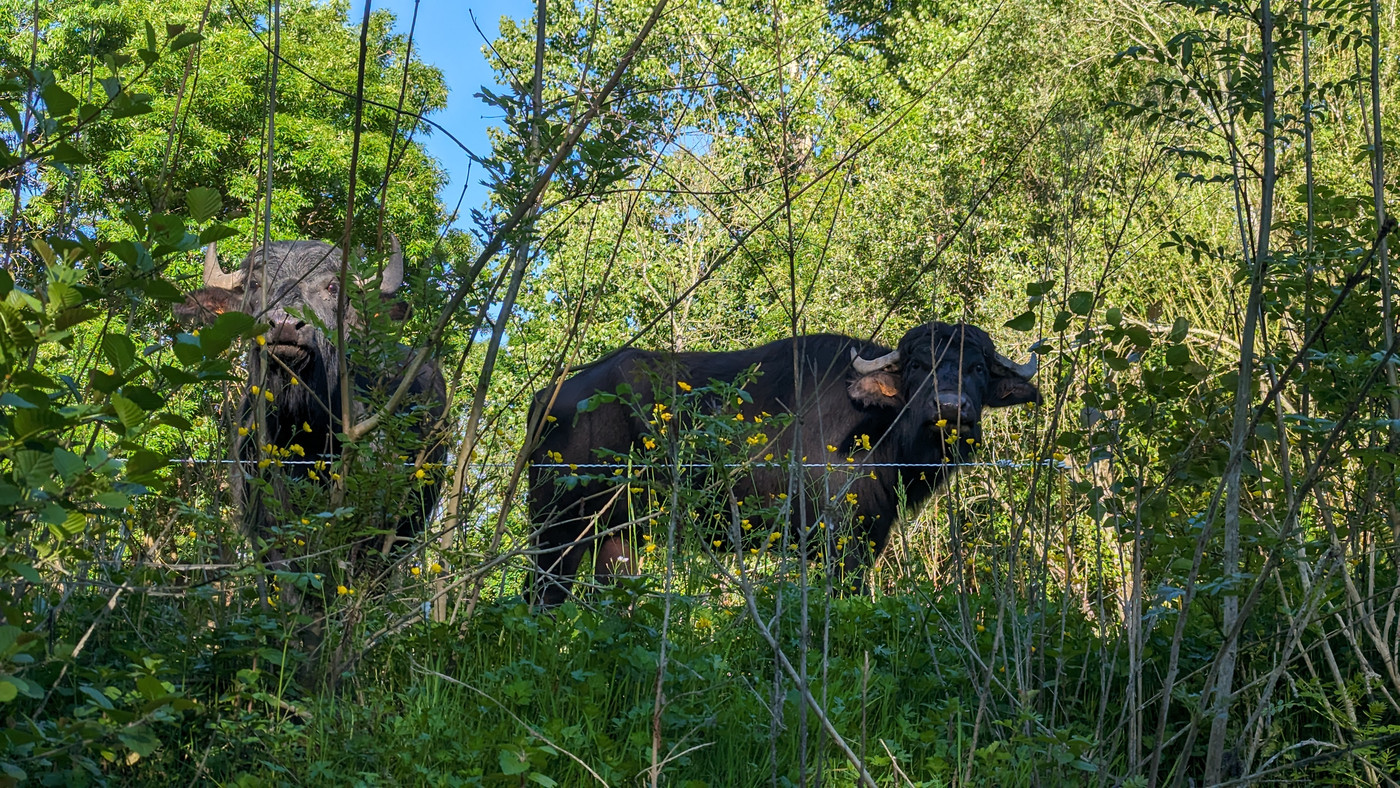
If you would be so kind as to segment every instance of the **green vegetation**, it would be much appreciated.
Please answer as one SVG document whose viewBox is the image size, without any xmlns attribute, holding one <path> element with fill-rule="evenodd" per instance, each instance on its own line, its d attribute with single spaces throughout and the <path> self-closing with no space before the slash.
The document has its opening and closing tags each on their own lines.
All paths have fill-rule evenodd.
<svg viewBox="0 0 1400 788">
<path fill-rule="evenodd" d="M 1396 3 L 845 0 L 547 3 L 504 22 L 489 55 L 508 91 L 481 95 L 500 124 L 479 160 L 492 193 L 470 234 L 448 229 L 441 170 L 420 144 L 448 96 L 439 71 L 411 55 L 388 14 L 336 1 L 0 3 L 0 581 L 0 784 L 860 785 L 1224 785 L 1266 781 L 1393 786 L 1400 764 L 1400 406 L 1388 210 L 1400 78 L 1393 55 Z M 745 397 L 727 381 L 683 390 L 668 406 L 692 425 L 673 452 L 644 444 L 596 476 L 626 488 L 643 573 L 541 613 L 523 605 L 530 527 L 523 503 L 530 394 L 612 348 L 736 349 L 803 332 L 831 331 L 888 341 L 932 319 L 978 324 L 1015 358 L 1038 352 L 1043 406 L 988 416 L 983 460 L 903 522 L 860 596 L 831 593 L 838 581 L 777 537 L 700 538 L 692 522 L 747 522 L 722 473 L 684 473 L 695 462 L 743 466 L 759 426 L 704 403 Z M 266 326 L 235 310 L 198 329 L 174 324 L 170 309 L 195 288 L 207 244 L 235 260 L 268 235 L 378 248 L 393 232 L 409 259 L 406 320 L 356 295 L 361 324 L 344 351 L 359 368 L 392 367 L 404 346 L 431 347 L 448 380 L 451 416 L 429 438 L 452 447 L 446 468 L 405 468 L 415 437 L 394 412 L 293 491 L 274 533 L 242 534 L 226 478 L 245 355 Z M 386 508 L 415 485 L 442 485 L 442 512 L 410 547 L 382 551 Z M 390 392 L 366 383 L 359 419 L 383 410 Z"/>
</svg>

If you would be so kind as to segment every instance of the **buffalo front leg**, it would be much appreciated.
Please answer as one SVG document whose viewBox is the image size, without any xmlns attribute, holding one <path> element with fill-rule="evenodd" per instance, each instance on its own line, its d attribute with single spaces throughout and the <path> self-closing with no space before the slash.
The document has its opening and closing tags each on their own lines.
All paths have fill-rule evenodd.
<svg viewBox="0 0 1400 788">
<path fill-rule="evenodd" d="M 568 597 L 583 556 L 588 547 L 587 538 L 591 530 L 591 524 L 578 525 L 575 521 L 567 524 L 545 528 L 536 547 L 538 551 L 534 557 L 535 567 L 532 576 L 527 580 L 526 597 L 532 606 L 553 607 L 563 603 Z"/>
<path fill-rule="evenodd" d="M 601 540 L 595 552 L 595 580 L 601 586 L 610 586 L 620 577 L 637 577 L 636 558 L 628 542 L 615 533 Z"/>
</svg>

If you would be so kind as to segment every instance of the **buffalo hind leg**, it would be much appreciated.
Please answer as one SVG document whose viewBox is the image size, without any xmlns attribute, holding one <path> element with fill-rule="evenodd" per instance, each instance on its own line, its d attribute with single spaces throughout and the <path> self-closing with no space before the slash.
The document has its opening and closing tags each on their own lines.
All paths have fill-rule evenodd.
<svg viewBox="0 0 1400 788">
<path fill-rule="evenodd" d="M 616 533 L 601 539 L 595 550 L 595 581 L 601 588 L 613 585 L 618 578 L 629 578 L 637 576 L 636 558 L 627 542 Z"/>
<path fill-rule="evenodd" d="M 549 539 L 553 534 L 546 533 L 537 546 L 540 551 L 534 556 L 535 566 L 531 577 L 527 579 L 526 597 L 532 607 L 552 608 L 566 601 L 585 552 L 588 548 L 587 537 L 591 528 L 587 528 L 574 539 L 567 538 L 561 542 Z"/>
</svg>

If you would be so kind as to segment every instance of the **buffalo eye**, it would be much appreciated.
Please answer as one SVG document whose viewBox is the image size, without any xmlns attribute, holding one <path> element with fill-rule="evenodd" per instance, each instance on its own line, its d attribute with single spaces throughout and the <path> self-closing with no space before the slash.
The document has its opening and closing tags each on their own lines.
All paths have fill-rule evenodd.
<svg viewBox="0 0 1400 788">
<path fill-rule="evenodd" d="M 337 280 L 333 279 L 327 284 L 326 291 L 332 294 L 336 294 L 339 289 L 339 285 Z"/>
<path fill-rule="evenodd" d="M 975 375 L 983 375 L 986 371 L 986 366 L 981 362 L 975 362 L 971 367 L 970 371 Z"/>
</svg>

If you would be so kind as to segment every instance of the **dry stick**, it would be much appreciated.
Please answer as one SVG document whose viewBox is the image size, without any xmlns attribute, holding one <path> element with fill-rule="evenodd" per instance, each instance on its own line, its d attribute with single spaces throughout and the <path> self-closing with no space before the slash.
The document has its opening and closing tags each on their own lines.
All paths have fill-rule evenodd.
<svg viewBox="0 0 1400 788">
<path fill-rule="evenodd" d="M 499 316 L 493 327 L 465 428 L 466 432 L 458 459 L 459 467 L 464 467 L 471 461 L 479 434 L 479 424 L 482 418 L 487 394 L 492 380 L 501 342 L 530 258 L 530 235 L 534 220 L 538 213 L 538 206 L 534 206 L 526 213 L 522 223 L 524 232 L 518 242 L 514 254 L 514 263 L 506 293 L 499 307 Z M 535 52 L 532 91 L 532 119 L 530 137 L 530 167 L 537 171 L 541 154 L 540 143 L 541 126 L 543 122 L 542 89 L 547 16 L 545 0 L 538 0 L 536 10 Z M 467 608 L 468 618 L 475 608 L 482 586 L 478 583 L 473 589 Z M 495 551 L 504 530 L 498 527 L 493 537 L 491 551 Z M 511 493 L 506 500 L 513 497 L 515 484 L 519 476 L 518 471 L 512 476 Z M 509 507 L 505 505 L 502 509 L 502 523 Z M 517 457 L 517 468 L 521 463 L 523 451 Z M 489 304 L 483 303 L 481 308 L 483 315 Z"/>
<path fill-rule="evenodd" d="M 185 110 L 185 119 L 189 113 L 189 105 L 185 105 L 186 91 L 192 72 L 195 77 L 195 87 L 198 83 L 198 72 L 194 67 L 196 55 L 202 52 L 202 41 L 195 43 L 187 54 L 168 131 L 161 163 L 161 194 L 157 204 L 157 210 L 164 212 L 170 191 L 170 166 L 172 155 L 178 155 L 178 145 L 173 144 L 179 135 L 176 129 L 183 128 L 181 110 Z M 212 7 L 212 0 L 207 0 L 196 32 L 202 36 Z M 190 87 L 190 94 L 194 93 L 194 87 Z"/>
<path fill-rule="evenodd" d="M 417 373 L 440 342 L 455 313 L 468 294 L 471 283 L 479 272 L 502 247 L 507 237 L 535 208 L 541 194 L 551 181 L 554 173 L 567 157 L 591 122 L 601 111 L 658 20 L 669 0 L 658 0 L 646 22 L 634 38 L 610 77 L 583 115 L 575 121 L 549 163 L 536 178 L 530 190 L 484 246 L 465 277 L 465 283 L 457 289 L 444 307 L 425 342 L 408 365 L 403 382 L 380 410 L 346 430 L 349 437 L 355 440 L 375 429 L 385 416 L 397 409 Z"/>
<path fill-rule="evenodd" d="M 1217 488 L 1207 508 L 1206 524 L 1197 540 L 1193 556 L 1193 565 L 1187 576 L 1186 587 L 1169 652 L 1168 667 L 1161 696 L 1162 700 L 1158 715 L 1156 741 L 1149 769 L 1149 785 L 1155 785 L 1163 751 L 1166 744 L 1166 725 L 1172 690 L 1175 683 L 1181 644 L 1184 633 L 1187 615 L 1195 593 L 1195 580 L 1199 572 L 1205 546 L 1213 534 L 1214 515 L 1221 496 L 1221 489 Z M 1370 252 L 1338 292 L 1328 309 L 1319 320 L 1312 333 L 1296 353 L 1292 361 L 1279 376 L 1275 386 L 1282 387 L 1291 372 L 1328 326 L 1332 317 L 1363 278 L 1374 258 L 1379 238 Z M 1396 228 L 1393 220 L 1379 230 L 1381 236 L 1387 235 Z M 1273 388 L 1264 400 L 1272 399 Z"/>
<path fill-rule="evenodd" d="M 1253 353 L 1263 287 L 1264 273 L 1269 262 L 1274 190 L 1276 179 L 1274 132 L 1275 95 L 1273 63 L 1273 18 L 1271 0 L 1262 0 L 1260 16 L 1263 98 L 1263 169 L 1259 206 L 1258 237 L 1253 254 L 1251 282 L 1245 308 L 1230 455 L 1235 460 L 1228 464 L 1223 481 L 1226 489 L 1223 530 L 1224 543 L 1223 574 L 1227 577 L 1235 576 L 1241 569 L 1240 519 L 1241 475 L 1251 411 Z M 1222 653 L 1214 694 L 1214 710 L 1208 742 L 1204 778 L 1207 784 L 1218 783 L 1225 746 L 1237 650 L 1233 644 Z M 1236 625 L 1239 599 L 1233 585 L 1229 585 L 1222 601 L 1222 625 L 1227 631 Z"/>
<path fill-rule="evenodd" d="M 742 557 L 739 562 L 740 575 L 736 577 L 724 565 L 716 564 L 725 577 L 739 586 L 749 613 L 760 635 L 773 650 L 779 664 L 786 673 L 836 746 L 857 771 L 859 782 L 869 788 L 876 788 L 876 784 L 862 761 L 841 736 L 811 692 L 809 687 L 782 650 L 778 641 L 764 621 L 758 610 L 755 593 L 744 572 L 744 565 Z M 737 521 L 733 527 L 738 528 Z"/>
<path fill-rule="evenodd" d="M 374 197 L 378 203 L 376 235 L 375 245 L 377 250 L 383 251 L 383 229 L 384 219 L 387 208 L 387 197 L 391 177 L 396 165 L 394 154 L 394 148 L 399 132 L 407 90 L 414 38 L 416 30 L 420 0 L 415 0 L 408 35 L 406 40 L 401 78 L 397 103 L 385 161 L 385 169 L 378 192 Z M 399 157 L 406 153 L 411 143 L 412 129 L 410 129 Z"/>
<path fill-rule="evenodd" d="M 608 785 L 607 781 L 582 759 L 545 736 L 541 731 L 523 720 L 493 696 L 478 688 L 453 677 L 425 667 L 410 657 L 410 663 L 414 669 L 421 673 L 469 690 L 481 696 L 494 704 L 532 735 L 570 758 L 581 766 L 595 779 L 604 786 Z"/>
<path fill-rule="evenodd" d="M 1303 499 L 1320 481 L 1324 461 L 1333 448 L 1341 441 L 1346 428 L 1355 416 L 1366 395 L 1375 383 L 1382 367 L 1377 365 L 1369 374 L 1351 404 L 1330 432 L 1300 488 L 1294 504 L 1285 517 L 1285 523 L 1289 531 L 1282 535 L 1286 538 L 1296 526 Z M 1276 547 L 1271 550 L 1264 566 L 1258 573 L 1255 583 L 1240 609 L 1240 613 L 1210 665 L 1206 682 L 1207 687 L 1218 678 L 1222 654 L 1236 646 L 1241 631 L 1262 594 L 1262 589 L 1268 577 L 1283 561 L 1283 549 Z M 1196 720 L 1192 719 L 1178 762 L 1183 761 L 1189 755 L 1196 731 Z M 1400 338 L 1388 346 L 1381 360 L 1383 366 L 1396 353 Z M 1349 574 L 1343 573 L 1344 581 L 1348 581 L 1348 589 L 1359 609 L 1360 602 L 1349 582 Z M 1184 779 L 1184 772 L 1178 772 L 1177 783 Z M 1200 711 L 1204 711 L 1205 700 L 1207 696 L 1203 695 Z M 1331 536 L 1336 544 L 1335 530 Z M 1185 616 L 1185 605 L 1180 615 Z"/>
</svg>

